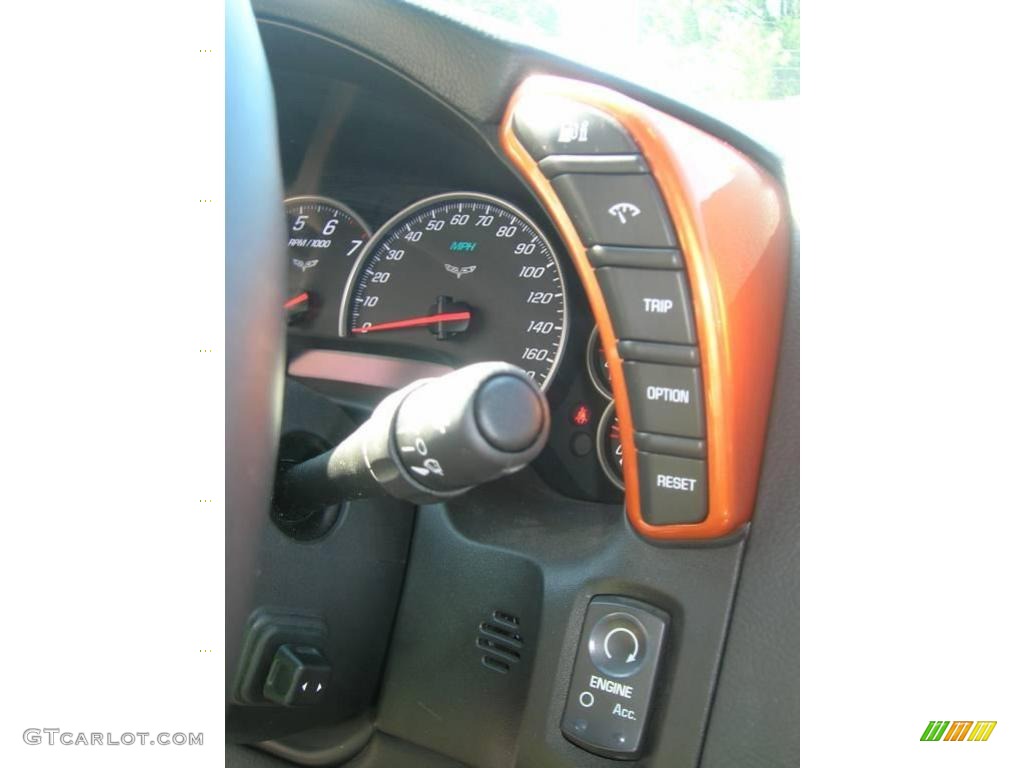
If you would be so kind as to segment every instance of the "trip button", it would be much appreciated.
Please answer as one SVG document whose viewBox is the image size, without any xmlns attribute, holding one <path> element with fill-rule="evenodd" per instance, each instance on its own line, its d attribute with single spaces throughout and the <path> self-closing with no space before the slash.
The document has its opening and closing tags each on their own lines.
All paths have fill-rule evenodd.
<svg viewBox="0 0 1024 768">
<path fill-rule="evenodd" d="M 645 174 L 570 174 L 556 176 L 551 183 L 572 219 L 585 245 L 633 246 L 659 248 L 674 247 L 676 243 L 672 225 L 657 187 L 652 177 Z"/>
<path fill-rule="evenodd" d="M 707 488 L 706 465 L 704 461 L 673 456 L 646 453 L 637 451 L 639 474 L 642 516 L 651 525 L 660 525 L 701 522 L 707 515 Z"/>
<path fill-rule="evenodd" d="M 629 361 L 625 361 L 623 367 L 634 426 L 637 431 L 685 437 L 700 438 L 705 436 L 705 420 L 700 372 L 698 368 Z"/>
<path fill-rule="evenodd" d="M 637 154 L 639 150 L 620 124 L 610 116 L 598 110 L 568 99 L 556 97 L 531 97 L 522 100 L 516 108 L 512 122 L 515 133 L 535 161 L 551 155 L 586 154 Z"/>
<path fill-rule="evenodd" d="M 595 271 L 610 314 L 616 338 L 643 341 L 692 345 L 696 343 L 692 311 L 684 273 L 678 270 L 633 269 L 614 267 L 603 267 Z"/>
</svg>

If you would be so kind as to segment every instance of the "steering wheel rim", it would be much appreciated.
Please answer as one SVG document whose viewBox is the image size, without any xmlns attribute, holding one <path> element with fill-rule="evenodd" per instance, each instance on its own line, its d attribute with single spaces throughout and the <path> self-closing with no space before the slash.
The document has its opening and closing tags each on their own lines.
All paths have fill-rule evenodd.
<svg viewBox="0 0 1024 768">
<path fill-rule="evenodd" d="M 248 0 L 227 0 L 225 24 L 225 305 L 225 597 L 226 611 L 225 644 L 226 700 L 230 704 L 242 637 L 257 571 L 257 556 L 263 529 L 268 523 L 279 434 L 284 374 L 285 334 L 282 306 L 286 296 L 285 237 L 281 203 L 283 196 L 273 87 L 255 19 Z"/>
</svg>

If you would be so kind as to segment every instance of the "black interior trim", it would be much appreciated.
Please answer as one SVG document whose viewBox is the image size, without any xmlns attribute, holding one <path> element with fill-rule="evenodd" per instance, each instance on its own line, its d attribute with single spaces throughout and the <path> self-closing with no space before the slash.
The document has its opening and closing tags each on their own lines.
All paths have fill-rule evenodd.
<svg viewBox="0 0 1024 768">
<path fill-rule="evenodd" d="M 799 566 L 800 428 L 799 237 L 795 234 L 779 362 L 758 496 L 738 588 L 722 666 L 712 710 L 701 766 L 705 768 L 760 768 L 764 766 L 794 766 L 799 764 L 800 585 Z"/>
<path fill-rule="evenodd" d="M 291 24 L 342 43 L 413 80 L 474 123 L 497 125 L 515 88 L 528 74 L 543 73 L 586 80 L 610 87 L 706 131 L 739 149 L 781 180 L 783 176 L 782 162 L 776 155 L 746 134 L 703 112 L 619 78 L 601 73 L 544 51 L 510 43 L 455 20 L 398 0 L 330 0 L 253 0 L 253 7 L 259 18 Z"/>
<path fill-rule="evenodd" d="M 558 496 L 537 480 L 497 483 L 453 504 L 418 512 L 412 551 L 379 705 L 378 729 L 352 766 L 458 766 L 457 758 L 481 765 L 600 766 L 608 762 L 577 750 L 557 730 L 580 622 L 589 595 L 618 592 L 638 596 L 673 612 L 673 625 L 683 632 L 669 648 L 665 685 L 657 696 L 648 738 L 659 748 L 643 761 L 650 766 L 696 766 L 703 753 L 703 765 L 793 765 L 798 761 L 798 592 L 799 388 L 798 277 L 794 258 L 782 354 L 760 490 L 746 562 L 741 570 L 745 531 L 728 541 L 673 549 L 640 541 L 614 505 L 574 503 Z M 354 0 L 254 0 L 260 19 L 312 33 L 357 53 L 400 76 L 459 116 L 498 152 L 495 131 L 511 93 L 525 75 L 540 72 L 584 79 L 611 87 L 715 135 L 739 149 L 781 179 L 783 169 L 777 157 L 745 135 L 704 114 L 646 90 L 539 51 L 513 45 L 400 0 L 379 0 L 371 4 Z M 496 610 L 513 613 L 522 620 L 522 659 L 501 676 L 481 662 L 476 627 Z M 428 697 L 438 678 L 437 657 L 440 652 L 455 654 L 439 668 L 473 697 L 492 692 L 486 707 L 469 708 L 483 726 L 454 722 Z M 435 617 L 433 640 L 420 635 L 425 615 Z M 229 764 L 256 752 L 229 750 Z M 397 535 L 395 560 L 405 560 Z M 295 586 L 282 586 L 278 595 L 294 594 Z M 721 659 L 721 684 L 712 701 Z M 503 688 L 489 680 L 514 680 Z"/>
</svg>

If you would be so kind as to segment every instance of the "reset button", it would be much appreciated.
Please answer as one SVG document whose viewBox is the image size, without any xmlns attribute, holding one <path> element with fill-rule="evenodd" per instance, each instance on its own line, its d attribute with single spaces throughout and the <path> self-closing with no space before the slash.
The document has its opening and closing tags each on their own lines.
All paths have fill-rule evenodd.
<svg viewBox="0 0 1024 768">
<path fill-rule="evenodd" d="M 659 525 L 700 522 L 705 519 L 707 512 L 707 488 L 706 465 L 704 461 L 674 456 L 637 452 L 639 470 L 642 516 L 648 523 Z"/>
</svg>

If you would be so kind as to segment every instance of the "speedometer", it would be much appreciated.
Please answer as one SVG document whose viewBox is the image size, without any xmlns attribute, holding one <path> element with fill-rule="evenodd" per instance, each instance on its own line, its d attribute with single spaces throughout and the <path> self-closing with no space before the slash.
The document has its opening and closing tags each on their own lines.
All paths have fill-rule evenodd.
<svg viewBox="0 0 1024 768">
<path fill-rule="evenodd" d="M 545 389 L 561 358 L 568 320 L 562 272 L 556 254 L 540 230 L 524 213 L 503 200 L 477 193 L 451 193 L 425 199 L 398 213 L 375 234 L 349 279 L 339 321 L 339 334 L 373 342 L 417 346 L 456 364 L 500 359 L 521 367 Z"/>
</svg>

